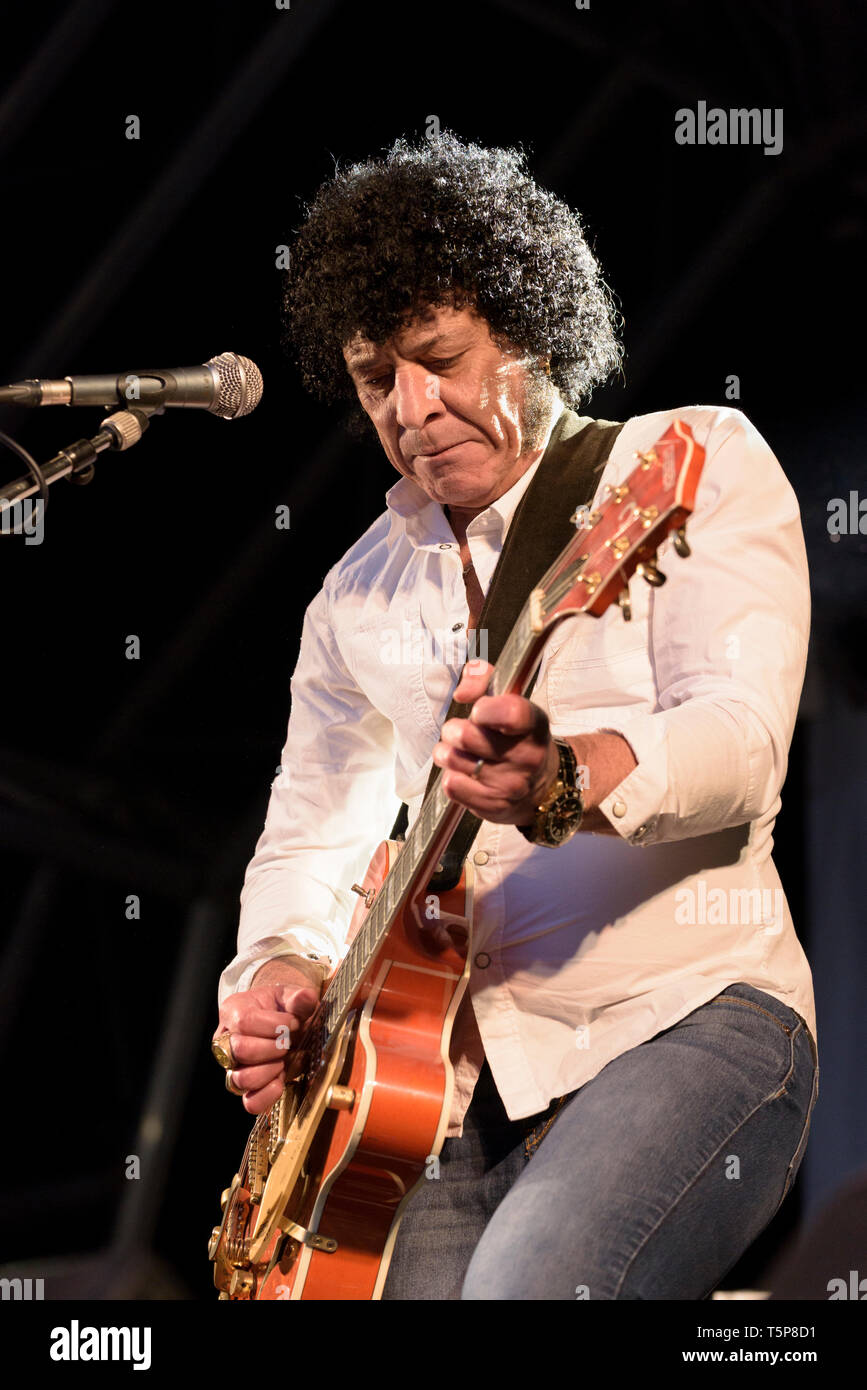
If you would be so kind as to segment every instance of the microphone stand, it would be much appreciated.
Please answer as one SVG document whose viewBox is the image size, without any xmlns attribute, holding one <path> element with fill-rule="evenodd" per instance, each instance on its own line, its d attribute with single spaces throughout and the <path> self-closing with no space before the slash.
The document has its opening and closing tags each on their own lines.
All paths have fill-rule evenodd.
<svg viewBox="0 0 867 1390">
<path fill-rule="evenodd" d="M 104 420 L 98 433 L 89 439 L 81 439 L 62 450 L 39 469 L 46 487 L 64 476 L 78 485 L 91 482 L 95 472 L 95 463 L 100 453 L 107 450 L 124 451 L 139 441 L 147 428 L 151 415 L 164 413 L 164 406 L 138 406 L 114 413 Z M 18 502 L 36 493 L 45 494 L 36 473 L 31 472 L 0 488 L 0 515 Z"/>
</svg>

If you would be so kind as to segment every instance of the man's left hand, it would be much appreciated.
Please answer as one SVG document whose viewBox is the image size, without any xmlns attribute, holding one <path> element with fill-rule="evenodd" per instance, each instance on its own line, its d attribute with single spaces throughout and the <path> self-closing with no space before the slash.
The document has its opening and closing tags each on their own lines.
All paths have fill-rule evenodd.
<svg viewBox="0 0 867 1390">
<path fill-rule="evenodd" d="M 485 696 L 493 669 L 492 664 L 479 660 L 467 663 L 455 694 L 459 702 L 473 705 L 468 719 L 450 719 L 442 727 L 440 741 L 433 750 L 433 762 L 443 770 L 442 786 L 449 799 L 468 809 L 488 822 L 527 825 L 534 819 L 535 809 L 557 776 L 559 765 L 558 751 L 551 735 L 547 715 L 539 706 L 516 694 Z"/>
</svg>

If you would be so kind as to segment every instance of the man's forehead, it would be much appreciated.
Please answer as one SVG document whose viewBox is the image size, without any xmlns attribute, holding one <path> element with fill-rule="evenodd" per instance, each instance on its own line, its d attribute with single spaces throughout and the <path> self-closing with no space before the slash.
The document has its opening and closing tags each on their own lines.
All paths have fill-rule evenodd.
<svg viewBox="0 0 867 1390">
<path fill-rule="evenodd" d="M 428 309 L 406 314 L 402 325 L 387 342 L 394 343 L 400 352 L 409 354 L 427 346 L 452 333 L 485 327 L 484 321 L 467 308 L 456 310 L 448 308 Z M 344 346 L 344 356 L 349 366 L 357 366 L 372 358 L 388 344 L 376 342 L 357 332 Z"/>
</svg>

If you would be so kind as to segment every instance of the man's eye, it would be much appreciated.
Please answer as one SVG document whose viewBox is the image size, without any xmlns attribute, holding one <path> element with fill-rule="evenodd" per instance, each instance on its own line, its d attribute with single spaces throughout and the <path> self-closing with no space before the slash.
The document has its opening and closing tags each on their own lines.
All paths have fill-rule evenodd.
<svg viewBox="0 0 867 1390">
<path fill-rule="evenodd" d="M 444 370 L 457 361 L 457 356 L 434 360 L 429 365 L 432 370 Z"/>
<path fill-rule="evenodd" d="M 390 380 L 390 374 L 384 374 L 374 378 L 365 379 L 365 385 L 369 388 L 376 390 L 384 390 Z"/>
</svg>

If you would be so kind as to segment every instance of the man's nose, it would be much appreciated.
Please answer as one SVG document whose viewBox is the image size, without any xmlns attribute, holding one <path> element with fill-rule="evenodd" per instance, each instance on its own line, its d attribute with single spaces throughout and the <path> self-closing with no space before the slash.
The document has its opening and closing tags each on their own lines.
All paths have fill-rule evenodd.
<svg viewBox="0 0 867 1390">
<path fill-rule="evenodd" d="M 444 409 L 439 396 L 439 379 L 418 363 L 401 364 L 396 370 L 394 386 L 397 423 L 405 429 L 420 430 L 431 420 L 443 414 Z"/>
</svg>

